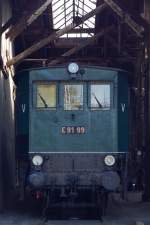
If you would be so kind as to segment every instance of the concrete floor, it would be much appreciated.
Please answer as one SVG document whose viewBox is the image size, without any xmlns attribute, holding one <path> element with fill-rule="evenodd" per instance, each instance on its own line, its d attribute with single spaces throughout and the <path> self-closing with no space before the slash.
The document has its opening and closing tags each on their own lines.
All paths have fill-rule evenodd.
<svg viewBox="0 0 150 225">
<path fill-rule="evenodd" d="M 136 225 L 136 221 L 143 222 L 144 225 L 150 225 L 150 202 L 146 203 L 129 201 L 111 201 L 109 205 L 109 207 L 107 211 L 107 215 L 104 218 L 104 219 L 103 223 L 97 220 L 79 220 L 75 219 L 65 220 L 49 220 L 46 222 L 44 224 L 37 213 L 33 215 L 30 210 L 25 212 L 26 211 L 20 210 L 13 210 L 5 211 L 4 213 L 0 214 L 0 225 Z"/>
</svg>

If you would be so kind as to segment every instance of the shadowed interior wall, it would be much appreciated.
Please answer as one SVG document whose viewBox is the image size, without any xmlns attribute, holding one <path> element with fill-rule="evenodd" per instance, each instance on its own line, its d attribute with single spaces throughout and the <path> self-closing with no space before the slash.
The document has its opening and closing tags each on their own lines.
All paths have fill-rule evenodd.
<svg viewBox="0 0 150 225">
<path fill-rule="evenodd" d="M 150 23 L 150 1 L 148 0 L 144 0 L 144 16 L 146 20 Z"/>
<path fill-rule="evenodd" d="M 4 208 L 3 207 L 3 202 L 7 199 L 3 196 L 10 196 L 10 195 L 14 188 L 15 178 L 14 174 L 15 170 L 15 162 L 14 147 L 15 141 L 14 134 L 15 136 L 14 123 L 14 99 L 13 95 L 14 89 L 13 74 L 12 70 L 8 69 L 9 76 L 6 80 L 4 77 L 2 71 L 0 71 L 0 209 Z M 5 39 L 5 34 L 4 32 L 0 38 L 1 55 L 5 66 L 7 58 L 11 57 L 12 53 L 12 45 L 10 41 Z M 11 6 L 9 2 L 9 0 L 1 0 L 0 3 L 0 25 L 3 26 L 10 17 L 11 15 Z"/>
</svg>

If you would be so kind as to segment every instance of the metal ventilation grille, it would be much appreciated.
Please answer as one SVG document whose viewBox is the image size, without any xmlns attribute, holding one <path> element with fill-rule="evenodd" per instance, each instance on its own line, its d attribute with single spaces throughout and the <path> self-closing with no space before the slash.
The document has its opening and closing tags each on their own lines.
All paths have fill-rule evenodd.
<svg viewBox="0 0 150 225">
<path fill-rule="evenodd" d="M 79 18 L 91 11 L 96 7 L 96 1 L 98 0 L 56 0 L 52 2 L 53 20 L 53 27 L 55 29 L 61 29 L 73 22 L 73 19 L 81 19 Z M 76 28 L 77 32 L 72 33 L 68 33 L 62 36 L 63 37 L 89 37 L 93 35 L 95 33 L 91 32 L 92 27 L 94 30 L 95 26 L 95 16 L 92 17 L 86 21 L 81 25 L 77 27 Z"/>
</svg>

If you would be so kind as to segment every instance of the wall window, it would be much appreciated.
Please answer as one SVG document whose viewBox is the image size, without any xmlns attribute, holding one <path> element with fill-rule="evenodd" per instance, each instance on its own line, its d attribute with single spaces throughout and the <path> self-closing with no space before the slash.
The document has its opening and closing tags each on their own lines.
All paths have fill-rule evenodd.
<svg viewBox="0 0 150 225">
<path fill-rule="evenodd" d="M 90 12 L 96 8 L 96 6 L 97 0 L 54 0 L 56 1 L 52 1 L 52 10 L 53 22 L 53 26 L 54 30 L 57 29 L 62 29 L 64 28 L 73 22 L 74 17 L 80 18 Z M 94 35 L 95 21 L 95 15 L 92 17 L 91 17 L 84 22 L 79 26 L 75 27 L 74 32 L 75 33 L 69 33 L 69 32 L 61 36 L 61 37 L 66 38 L 73 38 L 90 37 Z M 82 33 L 81 29 L 82 27 L 83 31 Z M 92 29 L 93 27 L 93 31 L 91 31 Z M 85 28 L 85 32 L 84 30 Z M 77 33 L 76 31 L 77 29 Z"/>
<path fill-rule="evenodd" d="M 82 84 L 78 85 L 76 84 L 72 85 L 68 84 L 70 85 L 64 85 L 64 110 L 82 110 L 83 108 L 83 86 Z"/>
<path fill-rule="evenodd" d="M 94 110 L 102 110 L 106 109 L 106 110 L 110 108 L 110 84 L 92 84 L 91 87 L 91 109 Z"/>
<path fill-rule="evenodd" d="M 38 84 L 37 87 L 37 100 L 36 107 L 39 108 L 56 108 L 56 84 Z"/>
</svg>

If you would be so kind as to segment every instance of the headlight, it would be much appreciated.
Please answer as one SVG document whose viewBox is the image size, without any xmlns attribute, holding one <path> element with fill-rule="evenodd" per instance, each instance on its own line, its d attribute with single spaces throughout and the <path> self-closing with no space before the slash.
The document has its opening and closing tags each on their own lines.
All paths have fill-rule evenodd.
<svg viewBox="0 0 150 225">
<path fill-rule="evenodd" d="M 68 66 L 68 70 L 69 72 L 74 74 L 78 72 L 79 71 L 79 67 L 78 64 L 73 62 L 74 63 L 70 63 Z"/>
<path fill-rule="evenodd" d="M 115 157 L 111 155 L 107 155 L 106 157 L 105 155 L 104 162 L 107 166 L 113 166 L 115 163 Z"/>
<path fill-rule="evenodd" d="M 37 166 L 41 166 L 43 162 L 43 157 L 39 155 L 35 155 L 34 157 L 33 155 L 32 161 L 33 165 Z"/>
</svg>

